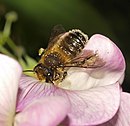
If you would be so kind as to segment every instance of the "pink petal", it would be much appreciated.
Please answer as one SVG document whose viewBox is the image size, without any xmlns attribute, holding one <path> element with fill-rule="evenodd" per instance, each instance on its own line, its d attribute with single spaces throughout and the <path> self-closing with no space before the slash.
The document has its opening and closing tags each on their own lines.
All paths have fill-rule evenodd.
<svg viewBox="0 0 130 126">
<path fill-rule="evenodd" d="M 68 121 L 70 125 L 86 125 L 84 126 L 96 125 L 107 121 L 108 120 L 109 120 L 114 116 L 118 109 L 120 101 L 120 92 L 118 84 L 116 85 L 115 84 L 111 85 L 102 87 L 94 88 L 87 91 L 72 92 L 68 93 L 68 96 L 70 100 L 71 106 L 72 107 L 71 111 L 68 115 L 69 120 L 65 120 L 65 124 L 67 124 L 66 122 Z"/>
<path fill-rule="evenodd" d="M 27 106 L 22 112 L 23 113 L 18 113 L 16 117 L 15 124 L 17 126 L 57 126 L 66 116 L 70 109 L 70 105 L 68 101 L 65 98 L 61 97 L 57 97 L 49 96 L 51 97 L 46 97 L 36 100 Z"/>
<path fill-rule="evenodd" d="M 16 99 L 18 87 L 18 84 L 21 74 L 22 71 L 20 66 L 14 59 L 10 58 L 7 56 L 0 54 L 0 125 L 4 126 L 8 126 L 8 125 L 12 124 L 15 112 L 16 103 Z"/>
<path fill-rule="evenodd" d="M 106 86 L 102 86 L 94 88 L 92 88 L 88 90 L 78 91 L 74 91 L 64 90 L 54 86 L 52 84 L 42 83 L 41 83 L 36 80 L 31 78 L 32 77 L 23 76 L 21 80 L 21 83 L 24 84 L 20 86 L 21 92 L 20 92 L 18 101 L 17 106 L 17 111 L 21 111 L 29 104 L 34 100 L 38 99 L 42 97 L 49 96 L 62 96 L 70 101 L 71 105 L 71 111 L 68 115 L 68 118 L 71 125 L 93 125 L 102 123 L 110 119 L 114 116 L 118 109 L 120 101 L 120 89 L 118 84 L 115 84 Z M 66 122 L 68 121 L 66 120 L 65 120 Z"/>
<path fill-rule="evenodd" d="M 130 126 L 130 94 L 123 92 L 121 94 L 121 102 L 119 110 L 115 116 L 111 120 L 104 124 L 98 126 Z"/>
<path fill-rule="evenodd" d="M 98 81 L 100 78 L 100 85 L 108 84 L 106 85 L 114 83 L 119 80 L 124 73 L 125 69 L 125 61 L 123 56 L 119 48 L 108 38 L 102 35 L 98 34 L 97 34 L 95 35 L 94 35 L 90 38 L 89 42 L 86 46 L 86 49 L 92 50 L 96 52 L 97 51 L 100 57 L 106 62 L 105 66 L 98 71 L 95 70 L 91 76 L 93 76 L 98 77 Z"/>
<path fill-rule="evenodd" d="M 96 34 L 92 36 L 89 41 L 85 48 L 86 50 L 89 49 L 87 50 L 92 50 L 96 52 L 97 50 L 97 52 L 101 58 L 104 58 L 102 59 L 106 62 L 105 67 L 107 67 L 107 69 L 109 68 L 111 72 L 112 70 L 117 71 L 119 72 L 120 70 L 121 72 L 123 71 L 124 73 L 125 67 L 125 61 L 122 53 L 118 47 L 108 38 L 104 36 L 99 34 Z"/>
</svg>

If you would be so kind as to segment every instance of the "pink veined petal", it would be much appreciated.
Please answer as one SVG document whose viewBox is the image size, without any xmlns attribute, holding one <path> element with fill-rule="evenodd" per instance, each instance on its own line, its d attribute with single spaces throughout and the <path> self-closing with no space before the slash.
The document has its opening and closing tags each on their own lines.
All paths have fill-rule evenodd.
<svg viewBox="0 0 130 126">
<path fill-rule="evenodd" d="M 114 117 L 115 118 L 113 118 L 109 121 L 108 122 L 98 126 L 130 126 L 130 94 L 128 93 L 122 92 L 121 95 L 121 103 L 119 109 L 117 113 Z"/>
<path fill-rule="evenodd" d="M 110 85 L 102 87 L 94 88 L 87 91 L 72 92 L 68 93 L 68 98 L 70 99 L 71 107 L 71 111 L 68 115 L 68 119 L 65 120 L 64 123 L 65 124 L 78 126 L 83 125 L 87 126 L 96 125 L 100 124 L 109 120 L 114 116 L 118 109 L 120 101 L 120 92 L 119 85 L 117 84 L 112 84 L 114 85 Z"/>
<path fill-rule="evenodd" d="M 73 91 L 65 90 L 58 88 L 51 84 L 41 83 L 36 80 L 31 78 L 32 77 L 23 76 L 21 79 L 22 80 L 19 82 L 24 84 L 20 86 L 21 92 L 19 93 L 19 97 L 17 105 L 17 110 L 18 112 L 21 111 L 29 104 L 34 100 L 38 99 L 42 97 L 51 96 L 62 96 L 68 100 L 70 101 L 71 106 L 71 110 L 68 115 L 69 123 L 71 125 L 87 125 L 85 126 L 96 125 L 105 122 L 108 120 L 109 120 L 114 116 L 118 109 L 120 101 L 120 89 L 119 84 L 115 84 L 111 85 L 103 86 L 98 87 L 89 89 L 90 90 L 77 91 Z M 67 118 L 64 123 L 68 123 L 68 122 Z"/>
<path fill-rule="evenodd" d="M 42 98 L 34 101 L 25 108 L 22 112 L 23 113 L 18 113 L 16 116 L 15 122 L 15 126 L 56 126 L 65 118 L 68 113 L 70 109 L 70 105 L 68 100 L 62 97 L 57 96 L 53 96 L 47 97 L 49 96 Z"/>
<path fill-rule="evenodd" d="M 10 58 L 7 56 L 0 54 L 0 125 L 3 126 L 11 126 L 9 125 L 13 124 L 13 120 L 15 112 L 16 103 L 16 99 L 18 87 L 18 83 L 20 79 L 20 76 L 22 71 L 20 66 L 14 59 Z"/>
</svg>

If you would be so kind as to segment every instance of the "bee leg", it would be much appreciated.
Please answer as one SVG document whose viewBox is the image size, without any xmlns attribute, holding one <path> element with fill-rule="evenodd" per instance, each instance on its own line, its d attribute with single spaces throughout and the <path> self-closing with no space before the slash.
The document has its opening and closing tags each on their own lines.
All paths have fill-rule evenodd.
<svg viewBox="0 0 130 126">
<path fill-rule="evenodd" d="M 67 72 L 65 71 L 56 71 L 56 73 L 54 77 L 54 81 L 57 83 L 58 83 L 62 82 L 65 78 L 67 74 Z"/>
<path fill-rule="evenodd" d="M 64 80 L 67 75 L 67 72 L 66 70 L 63 74 L 63 78 Z"/>
</svg>

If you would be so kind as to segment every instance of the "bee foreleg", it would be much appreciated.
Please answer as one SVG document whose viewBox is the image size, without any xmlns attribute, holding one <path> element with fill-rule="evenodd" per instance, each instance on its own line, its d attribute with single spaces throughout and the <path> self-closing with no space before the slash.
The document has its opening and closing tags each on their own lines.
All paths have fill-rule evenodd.
<svg viewBox="0 0 130 126">
<path fill-rule="evenodd" d="M 67 74 L 67 73 L 64 69 L 63 71 L 59 69 L 55 72 L 54 78 L 53 78 L 55 82 L 56 80 L 56 83 L 62 82 L 63 80 L 63 78 L 64 80 Z"/>
</svg>

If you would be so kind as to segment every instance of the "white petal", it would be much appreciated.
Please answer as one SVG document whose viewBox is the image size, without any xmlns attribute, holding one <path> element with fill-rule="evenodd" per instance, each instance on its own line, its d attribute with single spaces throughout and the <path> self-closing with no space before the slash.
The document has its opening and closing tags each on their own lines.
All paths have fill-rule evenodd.
<svg viewBox="0 0 130 126">
<path fill-rule="evenodd" d="M 18 84 L 21 74 L 22 71 L 20 66 L 14 59 L 10 58 L 7 56 L 0 54 L 0 124 L 2 124 L 2 126 L 6 125 L 7 126 L 12 124 L 15 113 L 16 101 L 18 86 Z"/>
</svg>

